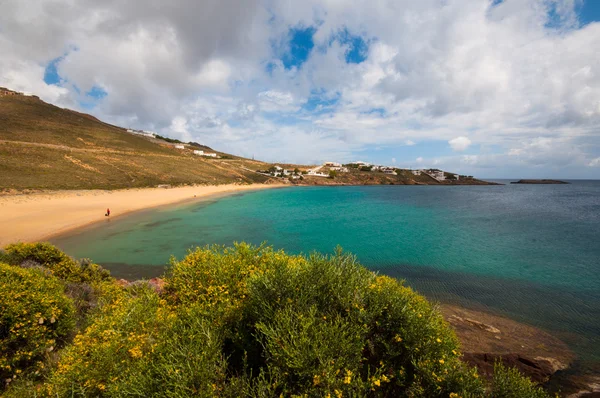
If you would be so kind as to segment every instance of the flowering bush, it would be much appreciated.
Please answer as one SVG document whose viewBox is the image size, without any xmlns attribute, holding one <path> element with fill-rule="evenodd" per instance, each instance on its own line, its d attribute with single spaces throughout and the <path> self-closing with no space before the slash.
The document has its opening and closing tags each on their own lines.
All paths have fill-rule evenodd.
<svg viewBox="0 0 600 398">
<path fill-rule="evenodd" d="M 73 330 L 75 324 L 73 303 L 65 296 L 63 284 L 54 277 L 47 275 L 41 270 L 21 268 L 0 263 L 0 379 L 4 381 L 17 378 L 27 370 L 38 372 L 45 366 L 43 362 L 45 355 L 64 343 Z"/>
<path fill-rule="evenodd" d="M 99 282 L 110 279 L 110 273 L 98 265 L 88 260 L 76 261 L 49 243 L 20 243 L 18 244 L 11 244 L 4 248 L 4 261 L 14 265 L 29 264 L 42 266 L 48 269 L 57 277 L 68 282 L 85 283 Z"/>
<path fill-rule="evenodd" d="M 271 248 L 237 244 L 232 249 L 215 246 L 196 250 L 180 261 L 173 260 L 163 292 L 159 294 L 147 284 L 137 284 L 124 288 L 112 283 L 102 283 L 101 305 L 91 315 L 88 324 L 61 353 L 57 363 L 43 385 L 9 389 L 11 396 L 144 396 L 157 395 L 173 397 L 204 396 L 239 397 L 308 396 L 339 397 L 479 397 L 483 396 L 544 397 L 545 393 L 512 371 L 499 369 L 494 385 L 486 385 L 474 370 L 461 363 L 457 339 L 438 311 L 422 297 L 395 279 L 380 276 L 360 266 L 353 257 L 338 250 L 334 255 L 291 256 Z"/>
</svg>

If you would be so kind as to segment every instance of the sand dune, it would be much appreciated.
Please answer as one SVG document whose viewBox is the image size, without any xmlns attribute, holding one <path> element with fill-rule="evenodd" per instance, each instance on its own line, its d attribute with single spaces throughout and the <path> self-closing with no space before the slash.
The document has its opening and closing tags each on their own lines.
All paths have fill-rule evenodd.
<svg viewBox="0 0 600 398">
<path fill-rule="evenodd" d="M 188 200 L 202 200 L 208 196 L 284 186 L 285 185 L 231 185 L 182 187 L 165 189 L 161 188 L 132 189 L 111 191 L 97 190 L 61 191 L 30 194 L 0 196 L 0 247 L 16 242 L 26 242 L 43 240 L 55 235 L 105 219 L 105 210 L 110 207 L 112 217 L 118 217 L 131 212 Z"/>
</svg>

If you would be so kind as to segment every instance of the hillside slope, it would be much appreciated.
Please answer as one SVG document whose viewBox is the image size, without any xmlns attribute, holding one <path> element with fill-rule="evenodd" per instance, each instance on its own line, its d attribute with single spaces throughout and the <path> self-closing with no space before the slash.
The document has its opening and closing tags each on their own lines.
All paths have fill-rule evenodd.
<svg viewBox="0 0 600 398">
<path fill-rule="evenodd" d="M 92 116 L 61 108 L 48 104 L 35 97 L 19 95 L 0 95 L 0 190 L 47 189 L 111 189 L 154 186 L 161 184 L 181 185 L 188 184 L 259 183 L 269 181 L 268 177 L 249 171 L 263 167 L 264 163 L 224 154 L 221 159 L 199 157 L 192 153 L 193 145 L 181 150 L 164 141 L 131 134 L 124 129 L 101 122 Z M 0 88 L 1 94 L 9 92 Z"/>
</svg>

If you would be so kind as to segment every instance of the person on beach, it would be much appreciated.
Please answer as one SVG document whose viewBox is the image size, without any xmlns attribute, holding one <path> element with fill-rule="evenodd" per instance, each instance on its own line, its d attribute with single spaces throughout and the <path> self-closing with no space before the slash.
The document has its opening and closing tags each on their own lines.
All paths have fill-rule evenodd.
<svg viewBox="0 0 600 398">
<path fill-rule="evenodd" d="M 105 216 L 110 216 L 110 210 L 111 209 L 107 208 Z"/>
</svg>

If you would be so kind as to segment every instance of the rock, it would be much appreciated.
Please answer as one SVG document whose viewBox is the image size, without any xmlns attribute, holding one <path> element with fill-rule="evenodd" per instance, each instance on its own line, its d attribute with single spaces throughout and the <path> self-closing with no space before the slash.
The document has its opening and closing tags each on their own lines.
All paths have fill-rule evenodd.
<svg viewBox="0 0 600 398">
<path fill-rule="evenodd" d="M 116 284 L 122 287 L 125 287 L 129 285 L 130 283 L 130 282 L 124 279 L 120 279 L 116 281 Z"/>
<path fill-rule="evenodd" d="M 478 328 L 485 331 L 496 334 L 502 332 L 498 328 L 469 318 L 463 318 L 459 316 L 455 315 L 451 315 L 448 320 L 451 324 L 455 324 L 457 322 L 462 322 Z"/>
<path fill-rule="evenodd" d="M 494 365 L 497 361 L 501 362 L 504 366 L 517 368 L 522 374 L 532 379 L 534 382 L 541 383 L 547 382 L 557 369 L 563 369 L 568 366 L 561 363 L 557 360 L 553 358 L 542 358 L 538 359 L 528 358 L 516 353 L 498 355 L 486 353 L 463 353 L 463 360 L 473 366 L 477 367 L 481 375 L 490 378 L 493 376 Z"/>
<path fill-rule="evenodd" d="M 165 282 L 162 278 L 153 278 L 148 281 L 148 283 L 149 285 L 154 288 L 155 291 L 159 294 L 163 293 Z"/>
</svg>

